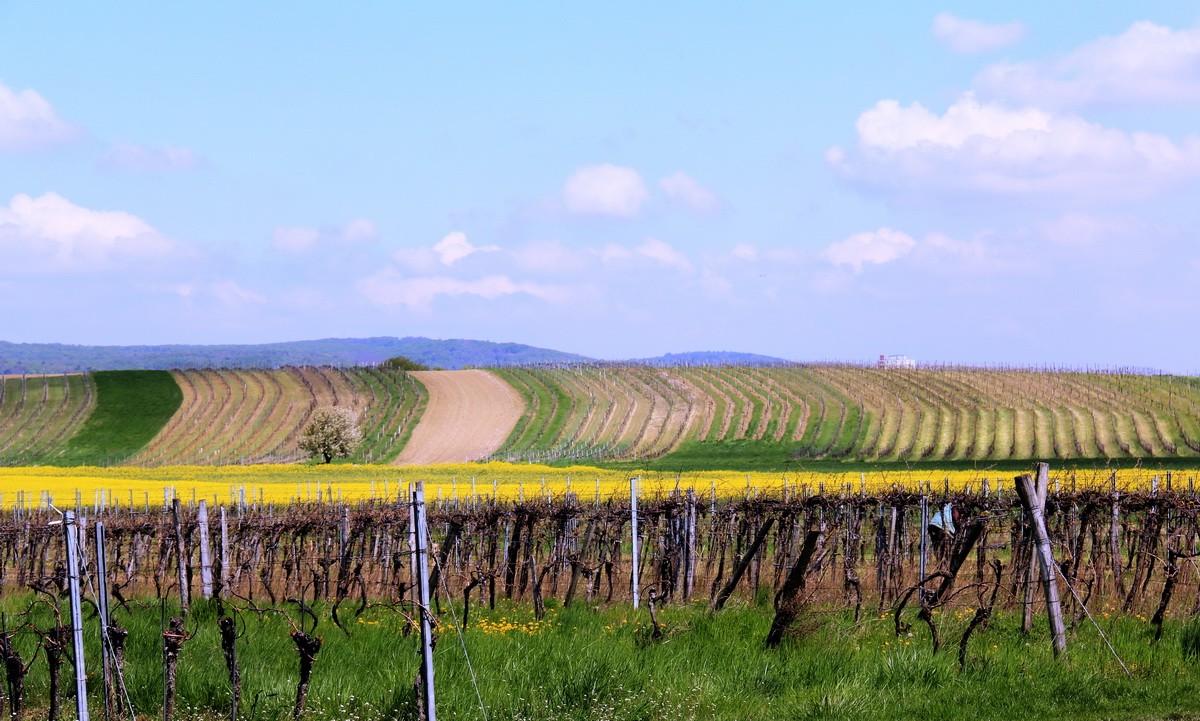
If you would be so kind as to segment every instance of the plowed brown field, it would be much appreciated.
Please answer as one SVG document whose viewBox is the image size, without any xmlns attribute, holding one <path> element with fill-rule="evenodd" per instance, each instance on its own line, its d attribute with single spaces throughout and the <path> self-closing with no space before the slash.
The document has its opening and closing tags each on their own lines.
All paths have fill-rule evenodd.
<svg viewBox="0 0 1200 721">
<path fill-rule="evenodd" d="M 525 410 L 525 403 L 517 391 L 492 373 L 482 370 L 457 371 L 419 371 L 412 374 L 425 386 L 429 394 L 426 408 L 396 464 L 456 463 L 480 460 L 497 450 L 509 435 Z"/>
</svg>

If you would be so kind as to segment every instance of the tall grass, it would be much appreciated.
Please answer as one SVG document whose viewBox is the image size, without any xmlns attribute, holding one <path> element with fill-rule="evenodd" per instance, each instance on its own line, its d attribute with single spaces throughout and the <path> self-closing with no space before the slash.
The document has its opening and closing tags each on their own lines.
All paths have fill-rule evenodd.
<svg viewBox="0 0 1200 721">
<path fill-rule="evenodd" d="M 959 670 L 955 643 L 971 614 L 949 609 L 938 623 L 949 648 L 933 656 L 924 627 L 896 637 L 889 616 L 854 625 L 844 614 L 813 613 L 803 625 L 807 633 L 770 652 L 762 646 L 771 619 L 769 599 L 759 605 L 732 607 L 713 617 L 701 606 L 668 606 L 659 612 L 667 634 L 660 642 L 650 639 L 647 614 L 622 605 L 597 610 L 582 603 L 563 610 L 550 601 L 547 618 L 536 622 L 530 609 L 502 603 L 495 611 L 473 610 L 461 644 L 450 613 L 444 613 L 435 655 L 439 714 L 446 719 L 483 719 L 480 699 L 489 719 L 1008 719 L 1190 718 L 1200 714 L 1200 671 L 1196 657 L 1183 654 L 1195 632 L 1171 621 L 1161 642 L 1151 645 L 1152 627 L 1137 617 L 1108 617 L 1102 624 L 1133 675 L 1128 679 L 1091 626 L 1078 626 L 1071 635 L 1068 658 L 1054 659 L 1043 623 L 1023 637 L 1017 614 L 997 614 L 986 631 L 973 635 L 965 667 Z M 360 617 L 344 605 L 341 610 L 348 634 L 329 623 L 328 607 L 318 608 L 324 645 L 315 664 L 307 719 L 411 719 L 418 661 L 416 636 L 398 613 L 380 608 L 366 609 Z M 284 614 L 240 612 L 243 634 L 238 644 L 244 681 L 242 719 L 284 719 L 293 706 L 298 663 Z M 187 622 L 194 634 L 180 653 L 179 705 L 185 717 L 214 717 L 229 712 L 228 682 L 215 625 L 216 608 L 201 602 Z M 161 704 L 160 610 L 152 600 L 146 607 L 116 614 L 129 631 L 127 685 L 139 716 L 155 717 Z M 45 708 L 45 662 L 40 657 L 33 665 L 28 686 L 31 706 Z M 28 604 L 26 597 L 3 600 L 10 630 L 19 621 L 11 615 Z M 95 621 L 88 622 L 88 668 L 97 670 Z M 14 640 L 26 659 L 32 658 L 34 636 L 21 631 Z M 48 626 L 50 613 L 43 605 L 33 620 Z M 98 693 L 98 674 L 90 686 Z"/>
</svg>

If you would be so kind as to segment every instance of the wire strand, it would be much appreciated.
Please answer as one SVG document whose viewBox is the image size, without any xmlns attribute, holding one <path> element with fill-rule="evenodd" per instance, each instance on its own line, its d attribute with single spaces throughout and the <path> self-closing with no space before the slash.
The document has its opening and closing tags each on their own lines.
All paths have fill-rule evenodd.
<svg viewBox="0 0 1200 721">
<path fill-rule="evenodd" d="M 447 602 L 453 619 L 456 632 L 461 645 L 474 688 L 484 721 L 488 719 L 487 711 L 480 692 L 475 672 L 471 663 L 463 635 L 446 581 L 446 574 L 444 573 L 436 554 L 431 554 L 434 560 L 442 586 L 447 596 Z M 426 531 L 428 537 L 428 527 Z"/>
</svg>

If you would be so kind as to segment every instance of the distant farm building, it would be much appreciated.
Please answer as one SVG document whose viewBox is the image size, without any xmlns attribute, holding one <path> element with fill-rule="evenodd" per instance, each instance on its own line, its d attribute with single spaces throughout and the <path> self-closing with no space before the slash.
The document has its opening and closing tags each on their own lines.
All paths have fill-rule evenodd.
<svg viewBox="0 0 1200 721">
<path fill-rule="evenodd" d="M 914 369 L 918 366 L 916 360 L 903 355 L 886 355 L 880 354 L 877 366 L 879 368 L 893 368 Z"/>
</svg>

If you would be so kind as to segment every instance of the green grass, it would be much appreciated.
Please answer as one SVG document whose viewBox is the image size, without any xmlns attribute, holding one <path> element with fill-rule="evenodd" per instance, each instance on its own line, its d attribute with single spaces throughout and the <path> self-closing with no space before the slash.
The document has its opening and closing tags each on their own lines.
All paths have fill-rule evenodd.
<svg viewBox="0 0 1200 721">
<path fill-rule="evenodd" d="M 100 371 L 92 374 L 97 394 L 96 407 L 77 433 L 67 441 L 65 448 L 60 454 L 40 460 L 51 465 L 99 465 L 121 461 L 133 455 L 153 438 L 179 408 L 183 399 L 182 391 L 168 371 L 135 370 L 131 371 Z"/>
<path fill-rule="evenodd" d="M 489 719 L 605 719 L 638 721 L 688 719 L 947 719 L 1186 719 L 1200 716 L 1200 665 L 1182 652 L 1189 629 L 1169 620 L 1162 641 L 1151 645 L 1152 627 L 1132 617 L 1104 620 L 1104 628 L 1133 675 L 1126 677 L 1091 625 L 1081 625 L 1070 635 L 1067 659 L 1054 659 L 1043 622 L 1027 637 L 1019 633 L 1020 615 L 1002 612 L 971 638 L 965 668 L 957 666 L 957 643 L 970 615 L 945 609 L 938 625 L 947 646 L 934 656 L 923 624 L 897 638 L 889 617 L 854 625 L 844 613 L 813 613 L 802 625 L 808 632 L 771 651 L 762 646 L 772 615 L 768 598 L 760 606 L 732 606 L 714 617 L 701 605 L 669 606 L 659 611 L 666 635 L 660 642 L 649 638 L 647 612 L 620 605 L 598 610 L 579 603 L 566 611 L 549 599 L 547 620 L 535 625 L 530 608 L 502 604 L 493 612 L 475 609 L 461 643 L 449 613 L 444 614 L 434 661 L 440 718 L 481 720 L 480 698 Z M 390 610 L 368 609 L 358 621 L 347 606 L 342 608 L 349 635 L 330 624 L 328 610 L 318 607 L 324 644 L 315 662 L 305 719 L 412 719 L 413 683 L 418 663 L 416 634 L 405 634 L 403 618 Z M 238 650 L 243 679 L 241 718 L 256 721 L 287 720 L 294 701 L 298 662 L 283 615 L 242 612 Z M 201 602 L 187 623 L 192 636 L 180 651 L 177 719 L 214 719 L 228 712 L 228 683 L 215 625 L 215 609 Z M 115 614 L 128 631 L 126 679 L 139 718 L 155 718 L 161 703 L 160 610 L 152 600 L 147 607 Z M 45 657 L 36 660 L 26 684 L 30 708 L 46 708 Z M 98 669 L 95 620 L 86 621 L 87 669 Z M 33 635 L 19 631 L 14 642 L 26 660 L 33 657 Z M 29 599 L 8 597 L 2 603 L 11 620 Z M 98 671 L 90 684 L 94 714 L 100 715 Z M 42 605 L 30 620 L 50 626 L 49 609 Z M 70 666 L 64 666 L 64 687 L 70 687 Z"/>
</svg>

